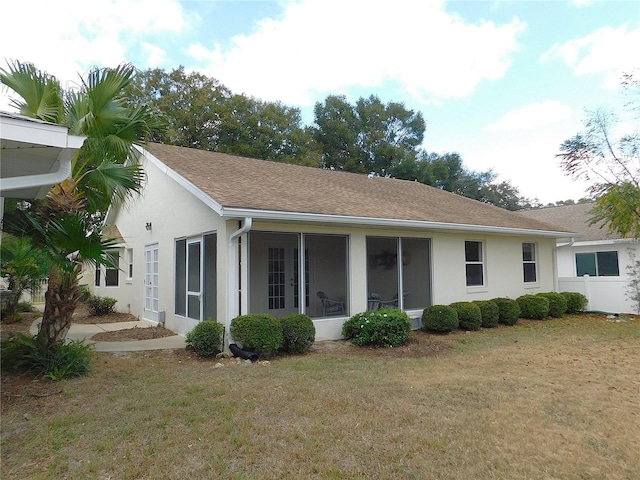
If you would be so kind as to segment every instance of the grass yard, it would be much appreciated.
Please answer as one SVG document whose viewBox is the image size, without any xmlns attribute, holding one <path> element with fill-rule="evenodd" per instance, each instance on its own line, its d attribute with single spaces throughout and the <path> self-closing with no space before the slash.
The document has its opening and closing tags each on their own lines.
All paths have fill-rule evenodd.
<svg viewBox="0 0 640 480">
<path fill-rule="evenodd" d="M 409 346 L 386 350 L 360 349 L 344 342 L 320 342 L 311 354 L 246 365 L 230 360 L 216 368 L 216 360 L 202 361 L 181 350 L 124 354 L 94 353 L 94 372 L 86 378 L 57 382 L 2 376 L 2 479 L 537 479 L 639 479 L 640 466 L 640 319 L 617 323 L 602 316 L 582 315 L 544 321 L 521 321 L 515 326 L 467 333 L 460 331 L 445 336 L 414 332 Z"/>
</svg>

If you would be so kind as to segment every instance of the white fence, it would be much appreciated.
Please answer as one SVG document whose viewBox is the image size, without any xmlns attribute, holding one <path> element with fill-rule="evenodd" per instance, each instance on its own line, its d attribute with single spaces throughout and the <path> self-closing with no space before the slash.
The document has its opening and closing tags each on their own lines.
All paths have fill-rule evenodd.
<svg viewBox="0 0 640 480">
<path fill-rule="evenodd" d="M 587 297 L 588 301 L 587 310 L 591 310 L 604 311 L 614 313 L 639 313 L 634 310 L 631 300 L 627 299 L 627 292 L 631 278 L 625 276 L 613 277 L 591 277 L 586 275 L 583 277 L 562 277 L 558 278 L 559 290 L 561 292 L 569 291 L 582 293 Z"/>
</svg>

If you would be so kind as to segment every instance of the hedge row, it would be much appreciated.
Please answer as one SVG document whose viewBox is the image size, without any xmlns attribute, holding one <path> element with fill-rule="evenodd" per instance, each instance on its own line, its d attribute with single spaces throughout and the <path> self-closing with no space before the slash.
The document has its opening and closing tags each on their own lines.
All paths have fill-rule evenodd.
<svg viewBox="0 0 640 480">
<path fill-rule="evenodd" d="M 544 319 L 550 317 L 560 318 L 566 313 L 577 313 L 584 310 L 587 300 L 585 296 L 576 292 L 566 292 L 560 293 L 546 292 L 533 295 L 529 294 L 518 297 L 516 300 L 504 297 L 495 298 L 491 300 L 468 302 L 455 302 L 449 305 L 433 305 L 426 308 L 423 312 L 422 318 L 424 330 L 439 332 L 449 332 L 459 328 L 467 330 L 478 330 L 481 326 L 487 328 L 495 327 L 499 323 L 513 326 L 519 318 L 538 319 Z"/>
</svg>

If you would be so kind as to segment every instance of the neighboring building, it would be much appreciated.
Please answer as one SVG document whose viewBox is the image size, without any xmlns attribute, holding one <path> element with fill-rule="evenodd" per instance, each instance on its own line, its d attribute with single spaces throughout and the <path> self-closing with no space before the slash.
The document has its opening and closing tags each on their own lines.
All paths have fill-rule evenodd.
<svg viewBox="0 0 640 480">
<path fill-rule="evenodd" d="M 307 313 L 314 321 L 318 340 L 341 338 L 342 323 L 353 314 L 388 304 L 406 310 L 417 328 L 423 309 L 429 305 L 550 291 L 554 288 L 553 253 L 557 238 L 569 236 L 571 232 L 512 212 L 415 182 L 369 176 L 240 157 L 173 146 L 150 144 L 140 155 L 148 179 L 143 193 L 133 203 L 109 213 L 107 221 L 123 237 L 117 252 L 121 269 L 103 270 L 96 277 L 95 294 L 117 298 L 117 309 L 164 324 L 169 328 L 184 335 L 203 319 L 212 318 L 227 325 L 239 314 L 268 313 L 278 316 L 295 312 Z"/>
<path fill-rule="evenodd" d="M 559 291 L 575 291 L 585 294 L 589 300 L 588 309 L 616 313 L 635 313 L 632 302 L 628 297 L 628 290 L 630 279 L 628 268 L 632 265 L 632 254 L 640 261 L 640 241 L 607 234 L 607 228 L 601 223 L 589 225 L 593 203 L 580 204 L 537 209 L 521 212 L 528 217 L 557 225 L 561 228 L 579 233 L 574 237 L 558 239 L 557 250 L 557 271 Z"/>
</svg>

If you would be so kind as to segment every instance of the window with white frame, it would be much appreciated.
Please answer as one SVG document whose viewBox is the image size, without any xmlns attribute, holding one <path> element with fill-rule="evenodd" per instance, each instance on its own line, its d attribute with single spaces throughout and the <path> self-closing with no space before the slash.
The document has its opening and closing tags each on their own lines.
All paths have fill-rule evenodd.
<svg viewBox="0 0 640 480">
<path fill-rule="evenodd" d="M 119 267 L 120 251 L 111 251 L 107 253 L 111 257 L 112 265 L 105 267 L 105 286 L 118 286 L 119 282 Z"/>
<path fill-rule="evenodd" d="M 466 280 L 466 285 L 472 287 L 483 286 L 484 284 L 485 270 L 483 248 L 483 242 L 479 241 L 465 241 L 465 258 Z"/>
<path fill-rule="evenodd" d="M 522 243 L 523 274 L 523 279 L 525 283 L 533 283 L 537 282 L 537 268 L 536 243 Z"/>
<path fill-rule="evenodd" d="M 586 275 L 593 276 L 619 276 L 618 251 L 606 251 L 602 252 L 575 253 L 576 263 L 576 270 L 577 276 L 582 276 Z"/>
</svg>

